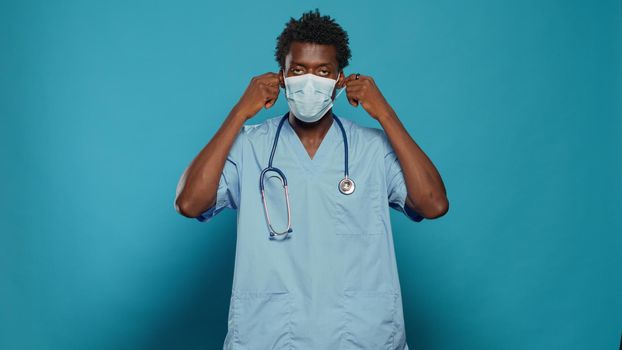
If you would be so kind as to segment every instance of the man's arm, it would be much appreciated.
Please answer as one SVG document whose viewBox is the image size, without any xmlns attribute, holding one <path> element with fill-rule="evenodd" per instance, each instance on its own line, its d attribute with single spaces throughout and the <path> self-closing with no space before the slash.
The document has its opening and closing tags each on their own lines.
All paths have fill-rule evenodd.
<svg viewBox="0 0 622 350">
<path fill-rule="evenodd" d="M 193 160 L 182 176 L 178 185 L 180 189 L 176 195 L 175 208 L 179 213 L 187 217 L 195 218 L 215 204 L 219 182 L 228 154 L 245 121 L 253 117 L 263 107 L 268 108 L 272 107 L 278 98 L 279 90 L 279 74 L 269 72 L 253 78 L 241 99 L 232 110 L 216 133 L 208 143 Z"/>
<path fill-rule="evenodd" d="M 395 113 L 391 109 L 390 113 L 384 114 L 379 116 L 378 120 L 384 129 L 398 159 L 402 169 L 407 190 L 406 204 L 426 218 L 431 219 L 439 217 L 445 214 L 448 210 L 449 205 L 444 185 L 439 173 L 428 157 L 415 142 L 408 133 Z"/>
<path fill-rule="evenodd" d="M 372 117 L 380 122 L 390 142 L 402 168 L 404 179 L 408 193 L 405 202 L 407 206 L 429 219 L 440 217 L 448 211 L 449 204 L 443 182 L 435 166 L 410 136 L 392 108 L 383 96 L 371 77 L 352 74 L 345 79 L 342 85 L 346 86 L 348 100 L 350 104 L 356 107 L 360 104 L 368 113 Z"/>
<path fill-rule="evenodd" d="M 234 108 L 213 137 L 194 159 L 181 177 L 179 185 L 181 189 L 177 195 L 175 202 L 175 207 L 178 212 L 184 216 L 192 218 L 197 217 L 202 213 L 215 204 L 219 182 L 225 163 L 228 154 L 235 139 L 243 125 L 246 119 Z"/>
</svg>

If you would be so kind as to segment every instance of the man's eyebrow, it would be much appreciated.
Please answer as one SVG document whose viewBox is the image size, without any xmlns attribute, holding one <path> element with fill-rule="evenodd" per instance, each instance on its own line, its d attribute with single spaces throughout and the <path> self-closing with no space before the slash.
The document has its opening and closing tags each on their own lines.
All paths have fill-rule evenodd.
<svg viewBox="0 0 622 350">
<path fill-rule="evenodd" d="M 307 66 L 303 63 L 293 61 L 289 63 L 292 67 L 293 65 L 302 66 L 306 68 Z M 330 62 L 324 62 L 317 64 L 317 66 L 330 66 L 334 65 Z"/>
</svg>

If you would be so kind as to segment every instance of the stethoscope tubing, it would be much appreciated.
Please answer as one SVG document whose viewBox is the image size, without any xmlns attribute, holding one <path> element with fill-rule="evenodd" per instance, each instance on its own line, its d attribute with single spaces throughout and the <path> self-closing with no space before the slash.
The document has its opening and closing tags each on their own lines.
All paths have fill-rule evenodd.
<svg viewBox="0 0 622 350">
<path fill-rule="evenodd" d="M 288 233 L 292 232 L 291 223 L 291 213 L 287 180 L 285 174 L 278 168 L 273 166 L 273 161 L 281 131 L 284 123 L 289 118 L 289 111 L 281 119 L 277 128 L 268 164 L 268 166 L 261 171 L 259 184 L 262 200 L 267 221 L 270 231 L 270 238 L 273 239 L 285 235 L 285 239 Z M 264 179 L 266 174 L 272 171 L 280 175 L 279 178 L 284 188 L 288 214 L 288 228 L 282 232 L 276 232 L 272 226 L 268 211 L 265 195 Z M 334 119 L 338 125 L 341 131 L 344 144 L 344 181 L 349 178 L 348 142 L 346 133 L 342 123 L 338 117 L 333 114 Z"/>
</svg>

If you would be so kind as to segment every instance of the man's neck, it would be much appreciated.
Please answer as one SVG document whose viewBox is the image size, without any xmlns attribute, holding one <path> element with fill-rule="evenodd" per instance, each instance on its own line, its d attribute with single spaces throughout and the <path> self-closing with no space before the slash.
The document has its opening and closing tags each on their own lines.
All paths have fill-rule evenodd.
<svg viewBox="0 0 622 350">
<path fill-rule="evenodd" d="M 333 123 L 333 116 L 332 109 L 331 107 L 321 119 L 315 122 L 311 123 L 302 122 L 298 119 L 290 112 L 288 118 L 290 124 L 297 134 L 302 141 L 311 141 L 311 143 L 316 143 L 312 141 L 321 141 L 328 131 Z"/>
</svg>

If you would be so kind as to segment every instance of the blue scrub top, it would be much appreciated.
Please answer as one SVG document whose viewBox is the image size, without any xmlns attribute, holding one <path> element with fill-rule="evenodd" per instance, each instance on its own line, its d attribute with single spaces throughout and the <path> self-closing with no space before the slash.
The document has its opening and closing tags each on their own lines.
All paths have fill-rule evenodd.
<svg viewBox="0 0 622 350">
<path fill-rule="evenodd" d="M 218 188 L 216 204 L 201 215 L 198 220 L 207 222 L 225 208 L 237 209 L 237 237 L 234 276 L 228 319 L 228 329 L 223 349 L 263 350 L 268 349 L 375 349 L 408 350 L 405 337 L 401 292 L 395 256 L 389 211 L 390 207 L 400 211 L 413 221 L 419 222 L 424 218 L 405 206 L 406 190 L 402 170 L 384 130 L 361 126 L 347 119 L 340 118 L 345 129 L 349 147 L 349 175 L 357 185 L 353 194 L 345 195 L 338 190 L 338 183 L 344 176 L 344 151 L 341 130 L 334 120 L 312 160 L 287 119 L 283 125 L 272 165 L 282 170 L 287 178 L 291 209 L 292 231 L 289 239 L 280 241 L 270 240 L 259 188 L 260 172 L 267 166 L 278 124 L 283 114 L 255 125 L 244 125 L 233 144 L 225 164 Z M 277 177 L 265 177 L 266 199 L 272 223 L 276 231 L 283 231 L 287 226 L 287 209 L 282 184 Z"/>
</svg>

